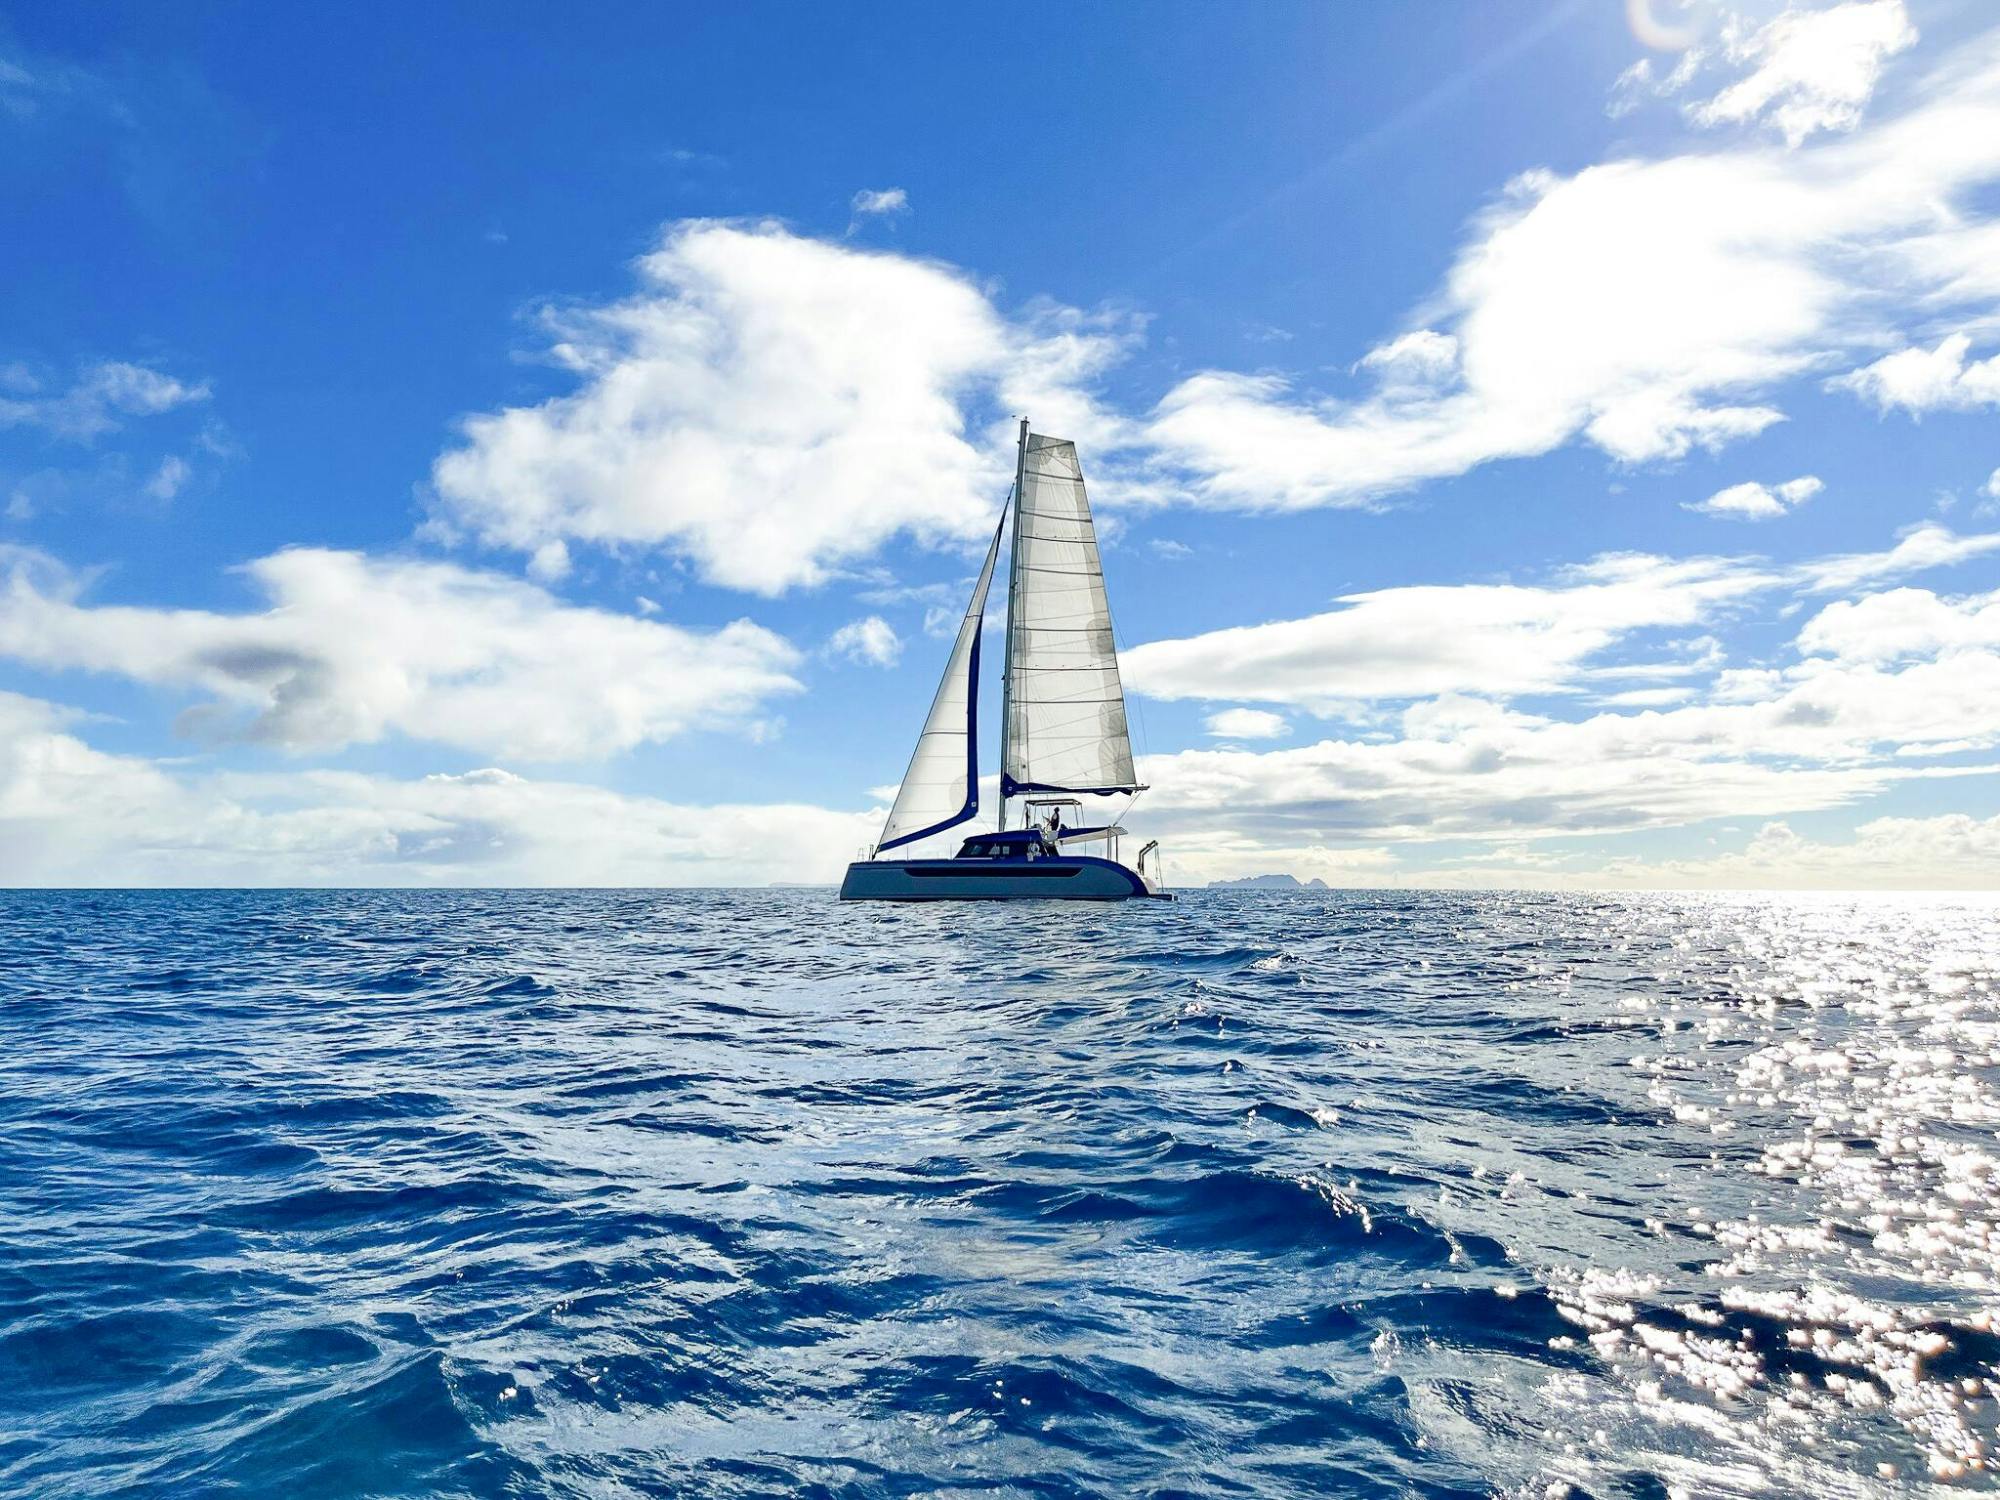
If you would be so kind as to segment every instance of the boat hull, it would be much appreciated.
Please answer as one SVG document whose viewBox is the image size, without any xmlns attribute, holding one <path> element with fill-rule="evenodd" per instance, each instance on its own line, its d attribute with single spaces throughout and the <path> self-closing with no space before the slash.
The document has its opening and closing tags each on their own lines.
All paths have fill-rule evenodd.
<svg viewBox="0 0 2000 1500">
<path fill-rule="evenodd" d="M 1156 896 L 1133 870 L 1112 861 L 1091 857 L 1058 856 L 1036 860 L 1000 860 L 971 858 L 859 861 L 849 866 L 840 889 L 840 899 L 901 901 L 1058 899 L 1062 900 L 1115 901 Z"/>
</svg>

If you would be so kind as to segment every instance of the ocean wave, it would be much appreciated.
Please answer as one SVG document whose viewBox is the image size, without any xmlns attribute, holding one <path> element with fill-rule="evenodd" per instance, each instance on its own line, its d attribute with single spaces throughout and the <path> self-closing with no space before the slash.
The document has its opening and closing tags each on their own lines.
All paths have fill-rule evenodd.
<svg viewBox="0 0 2000 1500">
<path fill-rule="evenodd" d="M 1323 893 L 1081 913 L 1050 906 L 881 911 L 807 892 L 265 893 L 14 893 L 0 909 L 0 1490 L 27 1495 L 1447 1495 L 1870 1494 L 1991 1484 L 2000 1419 L 2000 946 L 1987 907 L 1822 900 Z"/>
</svg>

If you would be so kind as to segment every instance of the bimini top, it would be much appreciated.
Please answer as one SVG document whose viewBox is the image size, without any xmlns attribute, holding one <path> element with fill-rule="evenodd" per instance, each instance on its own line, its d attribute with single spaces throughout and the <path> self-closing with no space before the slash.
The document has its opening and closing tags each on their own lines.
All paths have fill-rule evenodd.
<svg viewBox="0 0 2000 1500">
<path fill-rule="evenodd" d="M 1056 849 L 1039 827 L 988 833 L 972 836 L 963 842 L 958 853 L 958 858 L 1025 858 L 1030 849 L 1054 855 Z"/>
</svg>

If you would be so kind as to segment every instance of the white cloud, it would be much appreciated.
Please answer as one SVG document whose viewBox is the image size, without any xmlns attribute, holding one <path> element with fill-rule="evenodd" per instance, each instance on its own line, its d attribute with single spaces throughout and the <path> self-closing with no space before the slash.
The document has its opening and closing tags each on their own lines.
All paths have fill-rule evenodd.
<svg viewBox="0 0 2000 1500">
<path fill-rule="evenodd" d="M 85 442 L 120 428 L 127 418 L 156 415 L 180 406 L 209 399 L 207 384 L 190 384 L 133 362 L 107 361 L 86 368 L 67 390 L 49 395 L 26 393 L 0 397 L 0 426 L 29 425 L 41 427 L 61 438 Z"/>
<path fill-rule="evenodd" d="M 49 670 L 84 670 L 213 695 L 183 716 L 182 728 L 206 736 L 249 739 L 294 751 L 327 750 L 397 734 L 512 758 L 542 760 L 599 756 L 702 727 L 742 727 L 774 696 L 795 690 L 796 652 L 779 637 L 745 620 L 706 633 L 562 603 L 530 583 L 447 564 L 297 547 L 262 558 L 243 569 L 271 607 L 240 614 L 91 604 L 83 600 L 84 582 L 41 554 L 5 547 L 0 558 L 0 654 Z"/>
<path fill-rule="evenodd" d="M 530 552 L 555 540 L 665 548 L 689 558 L 708 581 L 768 594 L 819 582 L 901 534 L 935 546 L 968 543 L 990 531 L 1011 466 L 997 429 L 967 440 L 968 407 L 1031 410 L 1048 431 L 1072 421 L 1103 437 L 1112 427 L 1079 388 L 1123 350 L 1128 334 L 1111 322 L 1048 306 L 1010 322 L 967 277 L 935 263 L 803 238 L 772 224 L 678 223 L 639 265 L 643 290 L 620 304 L 548 312 L 557 359 L 581 381 L 574 393 L 464 421 L 464 444 L 440 456 L 432 474 L 444 516 L 489 543 Z"/>
<path fill-rule="evenodd" d="M 972 588 L 977 575 L 968 575 L 963 580 L 954 582 L 938 581 L 919 584 L 898 583 L 887 579 L 856 591 L 855 597 L 863 603 L 884 606 L 912 603 L 944 605 L 957 601 L 962 605 Z"/>
<path fill-rule="evenodd" d="M 1741 851 L 1696 858 L 1662 859 L 1604 855 L 1582 849 L 1563 854 L 1532 846 L 1500 842 L 1471 854 L 1429 864 L 1410 864 L 1382 847 L 1332 848 L 1312 844 L 1274 848 L 1219 837 L 1176 859 L 1175 871 L 1194 881 L 1275 869 L 1322 876 L 1335 886 L 1600 890 L 1985 891 L 2000 889 L 2000 816 L 1983 820 L 1962 813 L 1924 818 L 1878 818 L 1862 824 L 1850 839 L 1814 840 L 1798 834 L 1783 820 L 1765 824 Z"/>
<path fill-rule="evenodd" d="M 1996 468 L 1987 480 L 1983 488 L 1983 493 L 1991 498 L 2000 499 L 2000 468 Z"/>
<path fill-rule="evenodd" d="M 1638 107 L 1646 96 L 1667 98 L 1685 90 L 1711 58 L 1708 49 L 1691 45 L 1684 50 L 1677 48 L 1681 55 L 1675 66 L 1663 77 L 1656 74 L 1652 59 L 1641 58 L 1626 69 L 1613 84 L 1606 108 L 1607 114 L 1615 119 L 1624 117 Z"/>
<path fill-rule="evenodd" d="M 1602 715 L 1575 725 L 1518 714 L 1471 700 L 1442 700 L 1406 721 L 1401 737 L 1388 741 L 1326 740 L 1293 749 L 1258 751 L 1224 748 L 1148 757 L 1140 772 L 1154 788 L 1145 803 L 1149 833 L 1161 834 L 1175 851 L 1194 848 L 1217 831 L 1265 845 L 1571 837 L 1672 826 L 1725 816 L 1787 813 L 1841 806 L 1875 793 L 1898 777 L 1882 767 L 1781 766 L 1716 752 L 1706 745 L 1677 745 L 1650 732 L 1665 714 Z"/>
<path fill-rule="evenodd" d="M 1618 707 L 1659 708 L 1671 707 L 1692 700 L 1696 695 L 1694 688 L 1669 686 L 1631 689 L 1599 696 L 1596 701 L 1606 706 Z"/>
<path fill-rule="evenodd" d="M 1777 568 L 1757 558 L 1660 558 L 1616 553 L 1560 571 L 1549 584 L 1419 584 L 1345 596 L 1331 612 L 1139 645 L 1119 655 L 1127 690 L 1155 698 L 1286 704 L 1328 716 L 1369 720 L 1374 706 L 1461 694 L 1497 698 L 1590 692 L 1597 702 L 1628 708 L 1669 708 L 1695 695 L 1683 682 L 1712 676 L 1711 702 L 1759 702 L 1781 693 L 1789 678 L 1774 668 L 1723 668 L 1722 649 L 1709 634 L 1683 634 L 1630 655 L 1631 642 L 1644 632 L 1702 631 L 1767 594 L 1838 594 L 2000 552 L 2000 532 L 1962 536 L 1927 521 L 1881 552 L 1854 552 Z M 1806 654 L 1821 654 L 1829 626 L 1813 624 L 1798 642 Z M 1603 695 L 1597 688 L 1619 680 L 1638 680 L 1638 686 Z M 1629 648 L 1626 661 L 1609 657 L 1615 645 Z M 1843 618 L 1839 606 L 1815 619 Z"/>
<path fill-rule="evenodd" d="M 1290 734 L 1290 723 L 1281 715 L 1270 711 L 1242 708 L 1235 708 L 1212 714 L 1203 723 L 1210 737 L 1243 740 L 1261 740 L 1281 738 Z"/>
<path fill-rule="evenodd" d="M 868 616 L 845 624 L 833 633 L 826 644 L 829 654 L 863 664 L 886 668 L 894 665 L 902 653 L 903 643 L 891 626 L 879 616 Z"/>
<path fill-rule="evenodd" d="M 191 474 L 191 469 L 184 459 L 170 455 L 163 460 L 142 489 L 146 497 L 160 503 L 167 503 L 174 499 L 184 487 Z"/>
<path fill-rule="evenodd" d="M 1837 592 L 1942 566 L 1949 566 L 2000 550 L 2000 532 L 1960 536 L 1937 522 L 1924 522 L 1904 533 L 1893 547 L 1885 551 L 1832 556 L 1799 565 L 1791 571 L 1793 581 L 1811 592 Z"/>
<path fill-rule="evenodd" d="M 1754 32 L 1729 36 L 1724 47 L 1731 62 L 1754 65 L 1752 72 L 1687 111 L 1696 123 L 1709 126 L 1763 119 L 1795 147 L 1816 131 L 1850 131 L 1858 125 L 1887 60 L 1918 40 L 1901 0 L 1853 0 L 1822 10 L 1788 10 Z"/>
<path fill-rule="evenodd" d="M 1890 670 L 1823 659 L 1808 662 L 1759 701 L 1630 713 L 1602 713 L 1578 722 L 1557 721 L 1474 699 L 1447 697 L 1411 706 L 1395 738 L 1331 739 L 1296 748 L 1260 752 L 1226 748 L 1148 757 L 1140 772 L 1153 787 L 1146 804 L 1150 832 L 1203 836 L 1218 829 L 1270 844 L 1544 838 L 1625 832 L 1734 816 L 1772 816 L 1848 805 L 1911 777 L 1962 774 L 1914 764 L 1924 757 L 2000 747 L 2000 652 L 1971 650 Z"/>
<path fill-rule="evenodd" d="M 2000 403 L 2000 354 L 1967 365 L 1965 357 L 1972 343 L 1967 335 L 1960 333 L 1947 336 L 1933 349 L 1905 348 L 1828 382 L 1830 387 L 1845 390 L 1873 402 L 1884 412 L 1900 407 L 1916 416 L 1933 409 L 1967 410 Z"/>
<path fill-rule="evenodd" d="M 74 717 L 47 703 L 0 692 L 0 885 L 710 885 L 837 880 L 841 869 L 878 830 L 882 812 L 846 813 L 803 804 L 688 806 L 568 782 L 534 781 L 496 769 L 409 779 L 320 771 L 251 774 L 209 773 L 96 751 L 73 733 Z"/>
<path fill-rule="evenodd" d="M 1906 587 L 1828 605 L 1803 626 L 1797 640 L 1802 652 L 1850 663 L 1879 664 L 1926 658 L 1947 658 L 1961 650 L 2000 649 L 2000 592 L 1951 600 L 1925 590 Z"/>
<path fill-rule="evenodd" d="M 557 359 L 579 377 L 576 390 L 540 404 L 467 419 L 464 443 L 437 460 L 438 515 L 484 541 L 531 553 L 556 541 L 670 549 L 712 582 L 769 593 L 824 581 L 901 535 L 941 547 L 973 542 L 1005 481 L 1001 410 L 1031 410 L 1040 428 L 1089 436 L 1099 500 L 1267 509 L 1364 504 L 1427 480 L 1585 440 L 1622 463 L 1670 460 L 1752 436 L 1784 418 L 1772 397 L 1795 378 L 1903 336 L 1887 321 L 1897 307 L 2000 313 L 2000 227 L 1983 212 L 1981 191 L 2000 177 L 1999 32 L 1966 46 L 1903 113 L 1847 137 L 1787 152 L 1760 145 L 1604 163 L 1573 175 L 1525 172 L 1473 226 L 1443 285 L 1406 327 L 1355 363 L 1364 393 L 1347 400 L 1295 388 L 1283 374 L 1202 370 L 1179 382 L 1137 423 L 1109 411 L 1091 391 L 1137 337 L 1137 321 L 1039 303 L 1007 317 L 964 275 L 934 263 L 804 238 L 771 224 L 681 222 L 640 265 L 641 291 L 623 303 L 548 313 Z M 1806 56 L 1772 32 L 1771 54 Z"/>
<path fill-rule="evenodd" d="M 1157 698 L 1276 702 L 1334 711 L 1351 700 L 1406 700 L 1460 692 L 1499 696 L 1572 691 L 1589 660 L 1633 632 L 1653 627 L 1695 627 L 1726 606 L 1776 584 L 1777 575 L 1748 562 L 1725 559 L 1676 560 L 1616 554 L 1566 572 L 1561 583 L 1550 586 L 1491 584 L 1399 587 L 1343 597 L 1337 610 L 1307 618 L 1227 629 L 1189 638 L 1142 644 L 1120 655 L 1127 688 Z"/>
<path fill-rule="evenodd" d="M 1148 543 L 1149 549 L 1161 558 L 1170 561 L 1178 561 L 1193 555 L 1193 549 L 1182 542 L 1169 538 L 1153 538 Z"/>
<path fill-rule="evenodd" d="M 858 216 L 875 216 L 900 214 L 908 211 L 909 205 L 908 195 L 905 189 L 897 187 L 878 190 L 864 189 L 856 192 L 851 202 L 852 211 Z"/>
<path fill-rule="evenodd" d="M 1779 517 L 1818 494 L 1824 487 L 1822 481 L 1813 476 L 1803 476 L 1771 487 L 1760 482 L 1745 482 L 1718 491 L 1707 499 L 1684 507 L 1689 510 L 1725 518 L 1749 520 L 1769 519 Z"/>
<path fill-rule="evenodd" d="M 1946 814 L 1927 818 L 1885 817 L 1862 823 L 1850 840 L 1807 839 L 1782 821 L 1765 824 L 1741 852 L 1689 860 L 1648 861 L 1628 859 L 1597 862 L 1535 883 L 1588 887 L 1796 890 L 2000 890 L 2000 816 L 1983 820 L 1964 814 Z"/>
<path fill-rule="evenodd" d="M 526 570 L 535 581 L 547 584 L 557 582 L 567 576 L 571 567 L 571 559 L 566 544 L 559 539 L 553 539 L 538 546 L 529 557 Z"/>
<path fill-rule="evenodd" d="M 1432 392 L 1452 377 L 1458 367 L 1459 347 L 1457 338 L 1430 330 L 1416 330 L 1369 351 L 1359 363 L 1359 367 L 1375 373 L 1385 392 L 1422 394 Z"/>
<path fill-rule="evenodd" d="M 1657 91 L 1651 59 L 1641 58 L 1633 63 L 1614 81 L 1606 105 L 1606 114 L 1613 119 L 1622 118 L 1637 108 L 1645 94 Z"/>
<path fill-rule="evenodd" d="M 1346 713 L 1360 725 L 1354 736 L 1281 749 L 1215 748 L 1146 758 L 1148 833 L 1165 836 L 1179 871 L 1214 875 L 1315 869 L 1307 856 L 1403 841 L 1405 858 L 1366 875 L 1369 883 L 1453 883 L 1425 875 L 1424 845 L 1444 840 L 1523 842 L 1610 835 L 1736 816 L 1774 817 L 1850 806 L 1909 779 L 2000 774 L 2000 765 L 1963 763 L 1963 757 L 2000 750 L 2000 592 L 1952 598 L 1909 587 L 1828 604 L 1807 618 L 1777 665 L 1724 669 L 1720 645 L 1703 635 L 1635 651 L 1628 637 L 1641 630 L 1696 630 L 1752 599 L 1854 587 L 2000 550 L 2000 535 L 1961 538 L 1932 523 L 1908 533 L 1891 549 L 1775 568 L 1750 559 L 1601 558 L 1544 586 L 1490 585 L 1394 589 L 1350 597 L 1330 614 L 1140 647 L 1122 657 L 1129 686 L 1162 696 L 1271 701 Z M 1494 701 L 1513 695 L 1587 691 L 1605 681 L 1678 675 L 1681 680 L 1593 697 L 1604 710 L 1567 722 Z M 1593 865 L 1594 878 L 1612 884 L 1677 883 L 1673 873 Z M 1485 872 L 1524 884 L 1519 854 Z M 1375 705 L 1407 703 L 1392 719 Z"/>
<path fill-rule="evenodd" d="M 1386 883 L 1409 883 L 1427 860 L 1422 846 L 1448 839 L 1519 843 L 1626 833 L 1733 817 L 1777 817 L 1849 806 L 1913 779 L 2000 774 L 2000 765 L 1956 763 L 1961 756 L 2000 749 L 2000 594 L 1948 600 L 1915 589 L 1828 606 L 1802 627 L 1790 666 L 1726 674 L 1704 698 L 1640 712 L 1600 712 L 1578 721 L 1562 721 L 1460 694 L 1410 704 L 1387 734 L 1373 727 L 1360 736 L 1264 752 L 1228 747 L 1148 757 L 1140 772 L 1154 788 L 1146 803 L 1148 833 L 1165 836 L 1179 868 L 1241 874 L 1248 868 L 1300 868 L 1292 856 L 1301 850 L 1406 844 Z M 1569 884 L 1704 883 L 1664 872 L 1594 866 Z M 1962 884 L 1962 870 L 1938 866 L 1918 883 Z M 1852 872 L 1838 884 L 1870 883 Z"/>
<path fill-rule="evenodd" d="M 1349 400 L 1297 390 L 1281 375 L 1205 371 L 1186 378 L 1160 402 L 1147 431 L 1163 460 L 1193 476 L 1186 490 L 1200 503 L 1257 510 L 1356 504 L 1498 459 L 1538 455 L 1581 437 L 1621 463 L 1670 459 L 1751 436 L 1783 418 L 1772 395 L 1793 378 L 1898 334 L 1888 321 L 1899 308 L 1968 306 L 2000 315 L 2000 235 L 1981 192 L 2000 178 L 2000 33 L 1970 42 L 1921 89 L 1916 105 L 1851 135 L 1787 152 L 1756 144 L 1668 157 L 1605 162 L 1572 175 L 1525 173 L 1475 225 L 1439 291 L 1420 310 L 1419 331 L 1385 343 L 1363 367 L 1374 388 Z"/>
<path fill-rule="evenodd" d="M 1607 114 L 1614 119 L 1623 117 L 1639 106 L 1645 96 L 1664 99 L 1685 91 L 1715 57 L 1711 48 L 1690 43 L 1686 46 L 1670 49 L 1681 53 L 1674 66 L 1664 77 L 1656 74 L 1651 58 L 1641 58 L 1625 70 L 1613 84 L 1607 104 Z"/>
</svg>

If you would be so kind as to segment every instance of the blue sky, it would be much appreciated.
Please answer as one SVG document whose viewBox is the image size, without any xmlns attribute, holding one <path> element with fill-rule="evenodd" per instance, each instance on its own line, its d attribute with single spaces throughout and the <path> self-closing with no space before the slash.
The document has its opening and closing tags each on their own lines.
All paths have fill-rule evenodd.
<svg viewBox="0 0 2000 1500">
<path fill-rule="evenodd" d="M 1183 881 L 1284 869 L 1345 884 L 1968 885 L 2000 866 L 2000 228 L 2000 34 L 1975 4 L 1571 4 L 1173 7 L 602 7 L 555 22 L 540 8 L 9 7 L 0 19 L 0 798 L 0 880 L 37 882 L 720 882 L 829 878 L 880 826 L 1011 470 L 1009 415 L 1078 441 L 1094 491 L 1150 793 L 1132 813 Z"/>
</svg>

